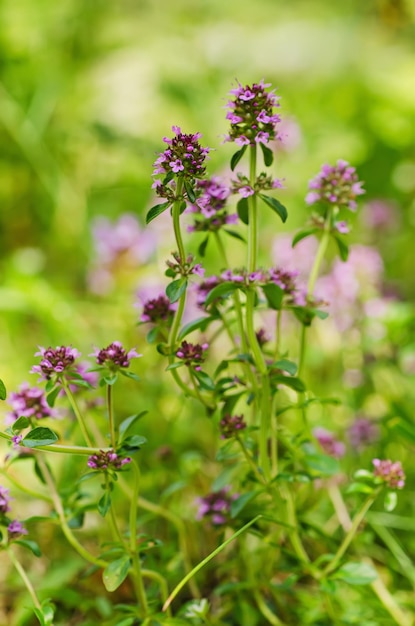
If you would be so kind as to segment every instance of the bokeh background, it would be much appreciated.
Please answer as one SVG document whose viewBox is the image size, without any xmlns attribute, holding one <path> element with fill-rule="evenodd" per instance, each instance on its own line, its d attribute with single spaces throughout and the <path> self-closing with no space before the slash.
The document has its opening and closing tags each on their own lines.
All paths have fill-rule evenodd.
<svg viewBox="0 0 415 626">
<path fill-rule="evenodd" d="M 309 211 L 304 202 L 308 182 L 324 163 L 343 158 L 355 165 L 367 191 L 353 220 L 350 243 L 370 246 L 382 260 L 381 276 L 363 283 L 364 297 L 391 298 L 393 302 L 381 324 L 373 324 L 366 308 L 365 327 L 370 334 L 347 332 L 342 346 L 342 327 L 327 326 L 316 333 L 326 358 L 310 352 L 318 391 L 345 393 L 347 408 L 335 416 L 334 424 L 349 424 L 363 406 L 368 417 L 383 421 L 381 451 L 406 461 L 415 443 L 411 411 L 415 366 L 414 277 L 415 217 L 415 0 L 245 0 L 0 0 L 0 376 L 11 390 L 28 378 L 38 345 L 74 345 L 85 355 L 118 339 L 146 355 L 135 367 L 146 381 L 139 394 L 129 385 L 116 397 L 125 416 L 146 407 L 157 419 L 157 441 L 152 420 L 143 426 L 151 447 L 146 462 L 165 465 L 153 473 L 150 489 L 163 490 L 176 478 L 177 490 L 198 474 L 202 461 L 197 446 L 208 447 L 218 434 L 199 413 L 171 425 L 163 419 L 179 415 L 183 407 L 175 391 L 160 395 L 160 356 L 145 341 L 147 329 L 137 325 L 140 299 L 163 284 L 164 261 L 173 247 L 167 215 L 144 227 L 145 215 L 154 202 L 151 186 L 152 164 L 173 124 L 181 126 L 184 132 L 202 132 L 204 145 L 213 147 L 208 172 L 226 174 L 233 147 L 222 142 L 227 130 L 225 106 L 229 92 L 237 80 L 244 84 L 264 79 L 278 89 L 286 141 L 277 147 L 273 174 L 286 180 L 279 197 L 290 213 L 284 226 L 272 215 L 264 215 L 261 256 L 278 255 L 275 237 L 291 235 L 306 222 Z M 177 457 L 162 457 L 166 438 L 177 445 Z M 340 308 L 348 296 L 346 281 L 343 290 L 335 292 Z M 194 444 L 194 432 L 205 432 L 205 442 Z M 72 585 L 67 568 L 62 575 L 62 586 Z M 403 511 L 410 517 L 414 510 L 408 499 Z M 363 255 L 355 263 L 363 267 L 370 261 Z M 215 470 L 204 467 L 205 477 L 214 478 Z M 27 622 L 17 616 L 13 624 Z"/>
</svg>

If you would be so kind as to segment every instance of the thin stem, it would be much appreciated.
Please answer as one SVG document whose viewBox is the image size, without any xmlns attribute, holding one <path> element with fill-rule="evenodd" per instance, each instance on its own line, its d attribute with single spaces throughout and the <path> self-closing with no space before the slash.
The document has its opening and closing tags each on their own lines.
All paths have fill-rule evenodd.
<svg viewBox="0 0 415 626">
<path fill-rule="evenodd" d="M 244 456 L 253 472 L 260 483 L 266 485 L 266 481 L 259 471 L 256 465 L 254 460 L 246 448 L 245 445 L 238 435 L 236 439 L 242 451 Z"/>
<path fill-rule="evenodd" d="M 49 445 L 42 445 L 36 446 L 36 450 L 41 450 L 67 454 L 84 455 L 90 456 L 92 454 L 97 454 L 102 451 L 106 452 L 111 450 L 111 448 L 86 447 L 80 446 L 70 446 L 55 444 Z M 0 438 L 3 438 L 11 442 L 12 440 L 12 436 L 0 431 Z M 24 440 L 20 445 L 20 447 L 24 447 Z"/>
<path fill-rule="evenodd" d="M 213 551 L 192 569 L 178 584 L 170 594 L 167 600 L 162 607 L 162 611 L 166 611 L 168 607 L 184 586 L 193 576 L 235 539 L 242 533 L 244 532 L 252 525 L 262 517 L 262 515 L 258 515 L 236 532 Z"/>
<path fill-rule="evenodd" d="M 357 532 L 357 531 L 367 512 L 376 499 L 381 489 L 379 487 L 374 493 L 369 496 L 353 519 L 350 529 L 346 535 L 333 558 L 323 571 L 321 577 L 327 576 L 330 573 L 336 569 L 341 559 L 345 553 Z"/>
<path fill-rule="evenodd" d="M 40 602 L 37 596 L 34 588 L 23 567 L 18 559 L 14 553 L 13 549 L 9 546 L 5 546 L 5 549 L 13 565 L 19 574 L 25 585 L 32 599 L 34 606 L 40 611 L 42 611 L 42 607 Z"/>
<path fill-rule="evenodd" d="M 298 531 L 298 526 L 296 513 L 293 498 L 291 492 L 287 486 L 282 486 L 283 496 L 286 502 L 287 518 L 290 528 L 289 535 L 292 546 L 300 561 L 305 564 L 310 564 L 310 559 L 301 541 Z"/>
<path fill-rule="evenodd" d="M 111 445 L 114 450 L 116 449 L 117 443 L 115 427 L 113 407 L 113 402 L 112 385 L 107 384 L 107 405 L 109 424 Z"/>
<path fill-rule="evenodd" d="M 143 582 L 139 551 L 137 548 L 137 508 L 139 495 L 140 477 L 140 471 L 136 462 L 132 458 L 131 462 L 131 466 L 133 470 L 133 488 L 131 498 L 129 522 L 130 540 L 130 549 L 132 560 L 134 585 L 138 600 L 145 617 L 148 615 L 148 608 L 147 599 Z"/>
<path fill-rule="evenodd" d="M 183 200 L 182 196 L 183 186 L 184 182 L 183 177 L 178 177 L 177 180 L 176 195 L 176 199 L 172 207 L 173 228 L 178 250 L 180 260 L 184 263 L 185 261 L 185 250 L 181 233 L 180 223 L 181 207 Z"/>
<path fill-rule="evenodd" d="M 377 596 L 384 607 L 389 613 L 397 624 L 400 626 L 413 626 L 413 621 L 411 617 L 402 611 L 402 610 L 396 602 L 394 598 L 385 585 L 380 575 L 376 579 L 370 583 L 371 588 Z M 367 558 L 363 560 L 375 569 L 377 568 L 371 559 Z"/>
<path fill-rule="evenodd" d="M 73 534 L 67 523 L 64 510 L 52 476 L 50 473 L 46 463 L 39 453 L 36 458 L 44 479 L 49 489 L 59 520 L 63 533 L 70 544 L 85 560 L 99 567 L 105 568 L 108 564 L 106 561 L 95 557 L 80 544 Z"/>
<path fill-rule="evenodd" d="M 257 203 L 256 193 L 248 197 L 249 217 L 248 240 L 248 272 L 253 272 L 256 268 L 257 262 L 258 240 L 258 226 Z M 256 171 L 257 149 L 256 145 L 250 145 L 250 173 L 249 178 L 251 187 L 254 188 L 256 180 Z"/>
<path fill-rule="evenodd" d="M 84 438 L 88 446 L 91 447 L 93 446 L 92 442 L 87 430 L 86 425 L 77 405 L 76 401 L 68 383 L 65 378 L 61 379 L 62 384 L 78 422 L 79 425 Z"/>
</svg>

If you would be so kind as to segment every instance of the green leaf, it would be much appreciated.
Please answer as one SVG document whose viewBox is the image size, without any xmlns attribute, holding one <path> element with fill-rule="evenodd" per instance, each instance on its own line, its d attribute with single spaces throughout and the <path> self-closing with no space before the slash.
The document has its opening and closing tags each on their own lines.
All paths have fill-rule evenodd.
<svg viewBox="0 0 415 626">
<path fill-rule="evenodd" d="M 130 558 L 126 555 L 114 561 L 113 561 L 104 569 L 103 574 L 103 582 L 105 587 L 107 591 L 112 592 L 116 590 L 123 582 L 126 578 L 128 574 L 130 567 Z"/>
<path fill-rule="evenodd" d="M 239 514 L 245 507 L 248 503 L 255 499 L 262 491 L 253 491 L 245 493 L 232 501 L 230 510 L 232 519 L 236 518 Z"/>
<path fill-rule="evenodd" d="M 245 243 L 246 241 L 246 240 L 242 235 L 235 231 L 228 229 L 224 229 L 224 232 L 232 237 L 237 239 Z"/>
<path fill-rule="evenodd" d="M 384 503 L 384 509 L 388 512 L 392 512 L 395 508 L 397 504 L 397 495 L 396 491 L 388 491 L 385 496 Z"/>
<path fill-rule="evenodd" d="M 51 407 L 53 407 L 55 403 L 55 401 L 61 390 L 61 387 L 58 386 L 54 388 L 46 397 L 47 404 Z"/>
<path fill-rule="evenodd" d="M 263 154 L 264 160 L 264 164 L 268 167 L 272 165 L 274 157 L 272 150 L 267 147 L 266 145 L 261 142 L 260 141 L 260 146 Z"/>
<path fill-rule="evenodd" d="M 140 412 L 140 413 L 132 415 L 126 418 L 120 423 L 119 428 L 119 432 L 121 436 L 125 435 L 128 430 L 139 420 L 145 415 L 148 413 L 148 410 L 144 410 Z"/>
<path fill-rule="evenodd" d="M 236 152 L 232 157 L 230 163 L 231 170 L 234 171 L 235 168 L 243 156 L 247 148 L 247 145 L 244 145 L 241 149 Z"/>
<path fill-rule="evenodd" d="M 347 494 L 354 493 L 358 493 L 369 494 L 373 493 L 374 489 L 373 487 L 366 483 L 357 482 L 353 482 L 347 487 L 346 492 Z"/>
<path fill-rule="evenodd" d="M 293 362 L 286 359 L 282 359 L 273 363 L 272 366 L 287 372 L 292 376 L 294 376 L 297 372 L 297 365 Z"/>
<path fill-rule="evenodd" d="M 97 506 L 99 512 L 102 517 L 105 517 L 111 506 L 111 494 L 109 490 L 106 490 L 103 495 L 100 499 Z"/>
<path fill-rule="evenodd" d="M 248 225 L 249 223 L 249 206 L 247 198 L 242 198 L 238 201 L 237 206 L 237 211 L 239 218 L 244 224 Z"/>
<path fill-rule="evenodd" d="M 205 331 L 208 326 L 216 317 L 211 316 L 207 317 L 201 317 L 194 320 L 186 324 L 181 330 L 178 336 L 178 341 L 183 340 L 187 335 L 196 330 Z"/>
<path fill-rule="evenodd" d="M 141 378 L 135 373 L 128 370 L 120 369 L 119 372 L 121 375 L 134 381 L 139 382 L 141 381 Z"/>
<path fill-rule="evenodd" d="M 333 235 L 338 247 L 341 260 L 345 262 L 348 259 L 349 249 L 346 243 L 339 236 L 335 235 Z"/>
<path fill-rule="evenodd" d="M 304 457 L 305 464 L 311 469 L 315 471 L 324 476 L 332 476 L 339 473 L 339 469 L 340 470 L 338 461 L 334 458 L 328 455 L 322 454 L 309 454 Z"/>
<path fill-rule="evenodd" d="M 259 196 L 272 210 L 278 214 L 283 223 L 285 222 L 288 216 L 288 213 L 286 207 L 276 199 L 272 197 L 263 194 L 259 194 Z"/>
<path fill-rule="evenodd" d="M 194 203 L 196 200 L 196 196 L 194 190 L 192 186 L 186 178 L 184 181 L 184 185 L 188 198 L 191 203 Z"/>
<path fill-rule="evenodd" d="M 318 232 L 319 232 L 320 229 L 315 227 L 316 228 L 312 228 L 299 231 L 293 238 L 292 245 L 293 248 L 303 239 L 308 237 Z"/>
<path fill-rule="evenodd" d="M 207 235 L 203 241 L 201 243 L 198 248 L 198 253 L 202 258 L 205 257 L 207 246 L 209 242 L 209 235 Z"/>
<path fill-rule="evenodd" d="M 282 384 L 291 388 L 300 393 L 305 391 L 306 387 L 303 381 L 297 377 L 280 375 L 276 375 L 271 377 L 274 384 Z"/>
<path fill-rule="evenodd" d="M 121 448 L 126 451 L 132 451 L 139 450 L 143 445 L 147 443 L 147 439 L 145 437 L 138 435 L 132 435 L 123 440 Z"/>
<path fill-rule="evenodd" d="M 211 290 L 206 298 L 205 302 L 205 306 L 207 306 L 211 303 L 218 298 L 225 298 L 232 294 L 235 291 L 240 288 L 239 284 L 228 281 L 221 283 L 215 287 Z"/>
<path fill-rule="evenodd" d="M 175 280 L 168 285 L 166 289 L 166 294 L 170 301 L 172 303 L 176 302 L 186 290 L 188 281 L 186 277 L 182 277 L 176 280 Z"/>
<path fill-rule="evenodd" d="M 58 440 L 58 436 L 51 429 L 43 427 L 37 427 L 29 432 L 22 441 L 22 445 L 29 448 L 34 448 L 39 446 L 50 445 L 54 443 Z"/>
<path fill-rule="evenodd" d="M 186 365 L 182 362 L 177 362 L 169 364 L 166 368 L 165 371 L 168 371 L 182 367 L 183 367 Z"/>
<path fill-rule="evenodd" d="M 0 378 L 0 400 L 5 400 L 7 396 L 7 393 L 6 388 L 4 383 Z"/>
<path fill-rule="evenodd" d="M 40 557 L 42 555 L 40 549 L 38 545 L 35 541 L 24 539 L 18 539 L 13 542 L 13 543 L 18 544 L 30 550 L 36 557 Z"/>
<path fill-rule="evenodd" d="M 154 343 L 157 339 L 159 332 L 159 330 L 157 326 L 155 326 L 149 331 L 146 337 L 146 341 L 150 344 Z"/>
<path fill-rule="evenodd" d="M 284 294 L 284 290 L 274 283 L 270 283 L 262 286 L 262 290 L 270 307 L 275 310 L 281 310 Z"/>
<path fill-rule="evenodd" d="M 201 388 L 211 391 L 215 390 L 215 384 L 208 374 L 202 371 L 198 371 L 194 370 L 194 376 L 196 377 L 200 384 Z"/>
<path fill-rule="evenodd" d="M 333 578 L 342 580 L 352 585 L 365 585 L 369 584 L 378 578 L 378 575 L 376 571 L 371 565 L 364 563 L 348 562 L 340 567 L 333 576 Z"/>
<path fill-rule="evenodd" d="M 15 420 L 11 426 L 11 428 L 13 433 L 18 433 L 26 428 L 30 425 L 30 422 L 27 417 L 23 416 L 20 416 L 16 421 Z"/>
<path fill-rule="evenodd" d="M 146 224 L 148 224 L 159 215 L 169 208 L 169 206 L 172 204 L 168 201 L 154 206 L 149 210 L 146 216 Z"/>
</svg>

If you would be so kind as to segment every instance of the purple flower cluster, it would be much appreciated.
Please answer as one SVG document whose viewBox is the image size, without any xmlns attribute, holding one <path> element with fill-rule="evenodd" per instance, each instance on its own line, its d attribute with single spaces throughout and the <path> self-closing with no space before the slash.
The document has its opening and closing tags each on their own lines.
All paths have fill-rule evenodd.
<svg viewBox="0 0 415 626">
<path fill-rule="evenodd" d="M 10 510 L 10 502 L 11 498 L 9 494 L 9 490 L 1 485 L 0 484 L 0 523 L 8 523 L 7 529 L 8 533 L 8 537 L 9 541 L 12 540 L 17 539 L 24 534 L 28 534 L 28 531 L 24 527 L 22 523 L 16 519 L 10 522 L 9 521 L 6 515 Z"/>
<path fill-rule="evenodd" d="M 110 450 L 106 451 L 102 450 L 97 454 L 91 455 L 88 459 L 87 466 L 93 469 L 100 470 L 106 470 L 110 469 L 115 470 L 119 470 L 125 465 L 131 462 L 131 458 L 127 457 L 121 458 L 114 450 Z"/>
<path fill-rule="evenodd" d="M 173 253 L 174 262 L 167 260 L 166 263 L 168 267 L 166 274 L 170 277 L 176 277 L 177 275 L 184 276 L 188 276 L 194 274 L 203 277 L 205 272 L 204 269 L 200 263 L 193 264 L 194 258 L 190 253 L 185 260 L 181 259 L 178 253 Z"/>
<path fill-rule="evenodd" d="M 188 211 L 197 215 L 194 223 L 188 227 L 188 232 L 199 232 L 216 231 L 225 225 L 238 223 L 238 214 L 228 214 L 226 210 L 226 203 L 230 193 L 229 187 L 221 183 L 219 177 L 213 177 L 210 179 L 197 181 L 196 188 L 197 196 L 197 202 L 190 204 Z"/>
<path fill-rule="evenodd" d="M 201 133 L 191 134 L 183 134 L 179 126 L 173 126 L 172 129 L 175 135 L 172 139 L 165 137 L 162 140 L 169 145 L 159 156 L 154 163 L 153 177 L 161 175 L 165 177 L 163 181 L 160 179 L 156 178 L 152 186 L 158 196 L 165 198 L 172 203 L 175 199 L 175 183 L 170 184 L 175 175 L 191 182 L 195 179 L 203 178 L 205 171 L 205 167 L 204 163 L 209 153 L 209 148 L 202 147 L 199 143 Z"/>
<path fill-rule="evenodd" d="M 377 424 L 365 417 L 357 417 L 348 430 L 348 436 L 353 449 L 361 449 L 375 442 L 379 437 L 379 428 Z"/>
<path fill-rule="evenodd" d="M 205 359 L 205 352 L 208 348 L 208 343 L 200 344 L 193 344 L 183 340 L 179 348 L 176 353 L 176 356 L 183 361 L 185 365 L 192 368 L 197 371 L 201 371 L 201 363 L 203 363 Z"/>
<path fill-rule="evenodd" d="M 42 358 L 40 364 L 32 367 L 31 373 L 37 373 L 41 375 L 41 379 L 50 380 L 54 375 L 58 380 L 65 374 L 70 374 L 74 369 L 75 359 L 81 355 L 75 348 L 61 346 L 54 349 L 50 347 L 46 349 L 42 347 L 39 347 L 39 352 L 35 353 L 35 356 L 41 356 Z"/>
<path fill-rule="evenodd" d="M 229 439 L 238 435 L 239 431 L 245 429 L 247 425 L 245 421 L 243 415 L 235 415 L 225 414 L 223 418 L 221 419 L 219 424 L 221 433 L 221 439 Z"/>
<path fill-rule="evenodd" d="M 0 515 L 3 515 L 10 511 L 10 502 L 11 498 L 9 494 L 9 489 L 6 488 L 0 485 Z"/>
<path fill-rule="evenodd" d="M 230 517 L 231 505 L 233 500 L 234 500 L 239 496 L 236 494 L 230 494 L 230 487 L 224 487 L 223 489 L 209 494 L 203 497 L 197 499 L 199 507 L 196 517 L 197 521 L 207 517 L 213 525 L 218 526 L 226 524 Z"/>
<path fill-rule="evenodd" d="M 393 462 L 389 460 L 382 460 L 375 458 L 372 462 L 374 466 L 374 470 L 373 473 L 375 477 L 380 478 L 390 489 L 402 489 L 405 484 L 405 475 L 401 464 L 399 461 Z"/>
<path fill-rule="evenodd" d="M 154 323 L 163 322 L 168 322 L 174 316 L 175 308 L 170 301 L 165 295 L 160 295 L 159 297 L 150 299 L 144 303 L 143 310 L 141 317 L 141 321 Z"/>
<path fill-rule="evenodd" d="M 128 353 L 123 347 L 119 340 L 111 343 L 108 347 L 101 349 L 96 348 L 94 353 L 89 356 L 96 356 L 96 360 L 99 365 L 108 367 L 109 369 L 114 370 L 121 368 L 128 368 L 130 365 L 130 360 L 141 356 L 143 355 L 138 354 L 135 349 L 131 349 Z"/>
<path fill-rule="evenodd" d="M 6 415 L 6 423 L 11 424 L 21 417 L 39 419 L 56 416 L 56 412 L 48 406 L 44 391 L 36 387 L 30 387 L 28 383 L 24 382 L 20 386 L 17 392 L 11 392 L 9 396 L 8 401 L 13 410 Z"/>
<path fill-rule="evenodd" d="M 246 145 L 267 144 L 272 140 L 279 137 L 275 127 L 281 120 L 280 116 L 274 113 L 274 108 L 279 106 L 278 100 L 273 91 L 266 91 L 270 84 L 261 81 L 250 86 L 243 86 L 239 82 L 237 87 L 229 93 L 235 97 L 227 105 L 229 109 L 226 118 L 231 122 L 230 134 L 226 137 L 226 141 L 233 141 L 238 145 L 242 147 Z"/>
<path fill-rule="evenodd" d="M 232 194 L 239 193 L 244 199 L 257 193 L 278 188 L 280 189 L 284 187 L 282 179 L 274 179 L 270 176 L 266 175 L 266 173 L 261 173 L 256 179 L 255 183 L 251 186 L 250 182 L 247 176 L 246 176 L 241 173 L 237 173 L 237 180 L 232 180 Z"/>
<path fill-rule="evenodd" d="M 318 427 L 313 430 L 313 435 L 317 440 L 322 449 L 326 454 L 335 458 L 341 458 L 345 453 L 345 445 L 341 442 L 336 439 L 333 433 L 323 428 Z"/>
<path fill-rule="evenodd" d="M 307 204 L 311 205 L 318 202 L 322 202 L 341 207 L 345 207 L 354 212 L 357 208 L 356 197 L 366 192 L 362 188 L 363 183 L 358 178 L 355 168 L 349 165 L 349 163 L 343 160 L 338 160 L 336 165 L 332 166 L 326 164 L 322 166 L 321 170 L 309 183 L 309 192 L 306 197 Z"/>
</svg>

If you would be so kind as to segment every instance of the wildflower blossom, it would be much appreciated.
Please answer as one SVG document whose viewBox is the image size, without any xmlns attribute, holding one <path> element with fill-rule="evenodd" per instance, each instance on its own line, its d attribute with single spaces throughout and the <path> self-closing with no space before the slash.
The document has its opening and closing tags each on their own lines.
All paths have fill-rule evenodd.
<svg viewBox="0 0 415 626">
<path fill-rule="evenodd" d="M 8 534 L 8 538 L 9 540 L 13 540 L 17 539 L 23 535 L 29 534 L 28 533 L 28 532 L 21 522 L 16 519 L 9 523 L 9 524 L 7 528 Z"/>
<path fill-rule="evenodd" d="M 313 430 L 313 434 L 319 443 L 321 447 L 326 454 L 335 458 L 340 458 L 344 455 L 345 451 L 345 445 L 341 442 L 336 439 L 333 433 L 323 428 L 318 427 Z"/>
<path fill-rule="evenodd" d="M 238 171 L 237 175 L 237 179 L 232 180 L 232 185 L 231 190 L 233 194 L 238 193 L 244 198 L 246 198 L 256 193 L 260 193 L 269 190 L 276 189 L 280 189 L 284 187 L 283 180 L 279 179 L 275 179 L 263 172 L 256 178 L 255 182 L 251 185 L 248 177 Z"/>
<path fill-rule="evenodd" d="M 182 133 L 180 127 L 174 126 L 171 128 L 176 135 L 171 139 L 165 137 L 163 140 L 169 146 L 161 153 L 160 153 L 154 164 L 153 176 L 163 175 L 163 180 L 156 179 L 152 186 L 155 192 L 159 197 L 166 198 L 169 202 L 173 202 L 176 198 L 176 184 L 174 180 L 174 176 L 179 176 L 192 184 L 195 179 L 203 178 L 205 171 L 205 167 L 204 163 L 210 151 L 207 147 L 202 147 L 199 143 L 201 133 L 189 134 Z"/>
<path fill-rule="evenodd" d="M 0 485 L 0 514 L 6 514 L 9 510 L 10 512 L 10 507 L 9 503 L 11 499 L 9 495 L 9 489 L 6 488 Z"/>
<path fill-rule="evenodd" d="M 220 425 L 221 437 L 223 439 L 229 439 L 237 435 L 239 431 L 245 429 L 247 425 L 245 421 L 243 415 L 233 415 L 227 414 L 220 420 L 219 427 Z"/>
<path fill-rule="evenodd" d="M 31 372 L 41 374 L 41 379 L 50 380 L 54 375 L 58 380 L 65 374 L 69 374 L 74 371 L 75 359 L 81 354 L 74 348 L 61 346 L 54 349 L 50 347 L 46 349 L 42 347 L 39 347 L 39 352 L 35 353 L 35 356 L 41 356 L 42 358 L 40 364 L 32 367 Z"/>
<path fill-rule="evenodd" d="M 366 192 L 362 188 L 363 183 L 358 178 L 355 168 L 351 166 L 344 160 L 338 160 L 336 166 L 331 166 L 327 164 L 323 165 L 320 172 L 309 182 L 309 192 L 306 197 L 306 202 L 311 205 L 319 202 L 323 202 L 340 207 L 343 206 L 354 212 L 357 208 L 356 197 Z"/>
<path fill-rule="evenodd" d="M 230 517 L 231 505 L 233 500 L 234 500 L 239 496 L 236 494 L 230 494 L 230 487 L 224 487 L 224 488 L 197 499 L 199 507 L 196 517 L 197 521 L 207 517 L 213 525 L 218 526 L 226 524 Z"/>
<path fill-rule="evenodd" d="M 175 308 L 170 301 L 165 295 L 161 295 L 156 298 L 152 298 L 144 303 L 143 310 L 141 317 L 141 322 L 152 322 L 150 323 L 167 322 L 174 316 Z"/>
<path fill-rule="evenodd" d="M 103 366 L 107 366 L 109 369 L 114 370 L 121 368 L 128 368 L 130 365 L 130 360 L 141 356 L 143 355 L 138 354 L 135 349 L 131 349 L 128 353 L 123 347 L 119 340 L 111 343 L 108 347 L 101 349 L 96 348 L 94 353 L 89 356 L 95 356 L 98 364 Z"/>
<path fill-rule="evenodd" d="M 377 424 L 365 417 L 357 417 L 348 430 L 348 436 L 351 444 L 354 449 L 360 449 L 375 442 L 379 437 L 379 428 Z"/>
<path fill-rule="evenodd" d="M 56 416 L 56 411 L 50 408 L 47 403 L 44 391 L 36 387 L 31 387 L 26 381 L 20 385 L 18 391 L 10 393 L 8 401 L 13 411 L 6 413 L 6 423 L 11 424 L 20 417 L 39 419 Z"/>
<path fill-rule="evenodd" d="M 226 138 L 227 141 L 234 141 L 238 146 L 242 147 L 246 145 L 267 144 L 272 140 L 279 137 L 275 126 L 281 121 L 280 116 L 274 112 L 274 108 L 279 106 L 278 100 L 273 91 L 266 91 L 270 84 L 261 81 L 250 86 L 242 86 L 239 82 L 237 87 L 229 92 L 234 98 L 227 103 L 229 110 L 226 117 L 231 123 L 229 134 Z"/>
<path fill-rule="evenodd" d="M 180 258 L 179 254 L 175 252 L 172 254 L 174 261 L 167 260 L 166 265 L 168 266 L 168 270 L 166 271 L 166 275 L 170 277 L 174 277 L 178 275 L 183 276 L 188 276 L 194 274 L 204 277 L 204 269 L 200 263 L 194 264 L 193 265 L 194 259 L 193 255 L 189 254 L 184 260 Z"/>
<path fill-rule="evenodd" d="M 201 363 L 203 363 L 205 359 L 204 353 L 208 348 L 208 343 L 200 344 L 195 344 L 189 343 L 184 340 L 181 344 L 179 349 L 177 350 L 176 355 L 179 359 L 183 360 L 185 365 L 189 367 L 193 367 L 194 370 L 199 371 L 201 370 Z"/>
<path fill-rule="evenodd" d="M 399 461 L 393 462 L 390 460 L 382 460 L 375 458 L 372 462 L 374 466 L 374 470 L 373 472 L 374 476 L 380 478 L 390 489 L 402 489 L 405 484 L 405 475 L 401 464 Z"/>
<path fill-rule="evenodd" d="M 121 469 L 123 466 L 131 462 L 131 458 L 127 457 L 121 458 L 114 450 L 110 450 L 106 451 L 102 450 L 97 454 L 91 455 L 88 459 L 87 465 L 92 469 L 101 470 L 109 470 L 107 469 L 117 470 Z"/>
</svg>

